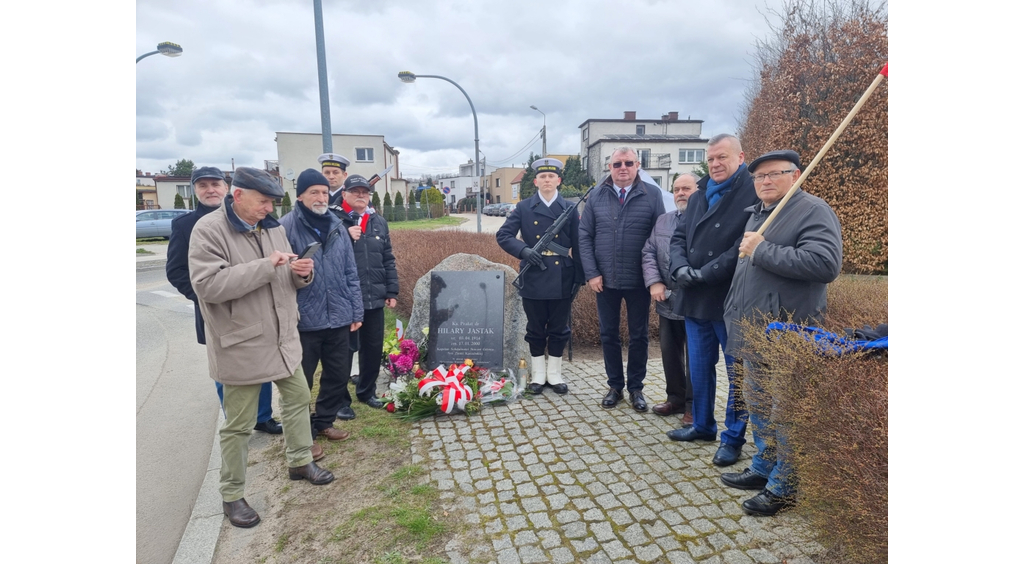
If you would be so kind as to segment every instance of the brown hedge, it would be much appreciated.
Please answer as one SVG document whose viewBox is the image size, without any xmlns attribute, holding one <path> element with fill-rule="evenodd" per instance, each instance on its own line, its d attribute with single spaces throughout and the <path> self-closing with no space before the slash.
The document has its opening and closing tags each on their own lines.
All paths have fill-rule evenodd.
<svg viewBox="0 0 1024 564">
<path fill-rule="evenodd" d="M 748 161 L 769 150 L 792 149 L 798 152 L 805 167 L 811 162 L 888 60 L 887 9 L 862 0 L 852 2 L 791 0 L 778 16 L 782 22 L 771 25 L 770 36 L 754 45 L 758 76 L 747 94 L 747 106 L 739 133 Z M 826 200 L 835 210 L 843 227 L 844 273 L 887 273 L 887 200 L 888 176 L 887 78 L 883 81 L 802 186 L 805 190 Z"/>
<path fill-rule="evenodd" d="M 785 333 L 777 340 L 750 340 L 749 351 L 762 359 L 766 368 L 758 379 L 773 401 L 760 401 L 766 409 L 774 402 L 773 425 L 786 430 L 797 487 L 795 511 L 805 515 L 828 551 L 822 561 L 852 563 L 877 563 L 887 561 L 888 504 L 888 403 L 887 390 L 888 370 L 887 357 L 850 354 L 836 357 L 820 355 L 814 345 L 795 333 Z M 887 282 L 886 278 L 842 277 L 830 286 L 828 295 L 829 311 L 822 327 L 838 333 L 847 327 L 874 326 L 887 320 Z M 763 327 L 748 326 L 746 330 L 763 332 Z"/>
<path fill-rule="evenodd" d="M 508 265 L 518 270 L 519 260 L 506 253 L 497 245 L 495 235 L 487 233 L 478 233 L 450 230 L 424 231 L 392 231 L 391 236 L 399 277 L 399 293 L 397 309 L 402 316 L 409 317 L 412 310 L 412 293 L 416 281 L 444 259 L 455 253 L 468 253 L 478 255 L 488 260 Z M 573 305 L 572 326 L 574 346 L 600 346 L 600 335 L 597 314 L 596 295 L 585 285 L 580 291 Z M 658 318 L 652 303 L 649 328 L 651 342 L 658 340 Z M 625 310 L 623 309 L 620 332 L 625 343 L 628 336 Z"/>
</svg>

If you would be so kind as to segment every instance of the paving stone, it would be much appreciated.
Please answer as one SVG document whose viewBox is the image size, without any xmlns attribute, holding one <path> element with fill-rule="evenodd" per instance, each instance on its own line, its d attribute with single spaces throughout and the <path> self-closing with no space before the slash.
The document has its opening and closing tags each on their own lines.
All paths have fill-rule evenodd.
<svg viewBox="0 0 1024 564">
<path fill-rule="evenodd" d="M 730 533 L 741 530 L 736 521 L 728 518 L 724 517 L 719 519 L 715 519 L 714 521 L 718 527 L 726 533 Z"/>
<path fill-rule="evenodd" d="M 591 523 L 589 526 L 591 532 L 598 541 L 605 542 L 612 540 L 616 538 L 614 531 L 610 523 L 606 521 Z"/>
<path fill-rule="evenodd" d="M 569 485 L 576 484 L 577 480 L 572 473 L 556 473 L 555 476 L 559 483 L 563 485 Z"/>
<path fill-rule="evenodd" d="M 534 528 L 551 527 L 552 525 L 551 521 L 547 513 L 539 512 L 535 513 L 529 513 L 527 516 Z"/>
<path fill-rule="evenodd" d="M 546 511 L 547 508 L 542 498 L 538 497 L 529 497 L 523 498 L 520 501 L 524 510 L 528 512 L 533 512 Z"/>
<path fill-rule="evenodd" d="M 464 516 L 463 521 L 468 524 L 479 525 L 481 522 L 480 514 L 476 513 L 469 513 Z"/>
<path fill-rule="evenodd" d="M 499 491 L 506 490 L 510 490 L 514 488 L 512 480 L 507 480 L 503 480 L 497 481 L 495 485 L 495 489 Z"/>
<path fill-rule="evenodd" d="M 509 548 L 513 546 L 511 538 L 509 534 L 504 534 L 496 538 L 492 539 L 492 545 L 495 552 L 497 552 Z"/>
<path fill-rule="evenodd" d="M 578 521 L 569 523 L 563 525 L 562 529 L 562 533 L 566 538 L 573 539 L 585 537 L 587 533 L 586 524 Z"/>
<path fill-rule="evenodd" d="M 693 506 L 685 505 L 678 508 L 681 515 L 688 521 L 702 518 L 703 515 L 698 508 Z"/>
<path fill-rule="evenodd" d="M 672 534 L 672 532 L 662 521 L 658 520 L 651 524 L 645 524 L 644 528 L 653 538 L 657 538 Z"/>
<path fill-rule="evenodd" d="M 693 541 L 688 541 L 686 544 L 686 548 L 692 557 L 699 558 L 710 555 L 712 550 L 709 544 L 700 539 Z"/>
<path fill-rule="evenodd" d="M 641 524 L 635 523 L 622 531 L 622 537 L 625 543 L 629 546 L 637 546 L 646 544 L 651 542 L 651 538 L 646 534 Z"/>
<path fill-rule="evenodd" d="M 498 564 L 520 564 L 521 561 L 517 552 L 513 547 L 497 552 L 498 561 L 497 559 Z"/>
<path fill-rule="evenodd" d="M 606 512 L 609 518 L 618 525 L 625 526 L 633 523 L 634 521 L 629 512 L 624 509 L 617 509 Z"/>
<path fill-rule="evenodd" d="M 563 508 L 569 501 L 569 496 L 565 493 L 555 493 L 546 497 L 546 501 L 549 506 L 552 510 L 559 510 Z"/>
<path fill-rule="evenodd" d="M 540 563 L 547 562 L 548 560 L 543 551 L 539 547 L 533 546 L 526 546 L 519 549 L 520 561 L 525 564 L 532 563 Z"/>
<path fill-rule="evenodd" d="M 682 517 L 678 511 L 673 510 L 665 510 L 658 514 L 661 520 L 671 527 L 673 527 L 683 522 L 684 521 Z"/>
<path fill-rule="evenodd" d="M 666 536 L 664 537 L 658 538 L 654 541 L 666 552 L 680 550 L 683 548 L 681 543 L 672 536 Z"/>
<path fill-rule="evenodd" d="M 507 530 L 511 531 L 515 531 L 528 528 L 526 516 L 522 515 L 517 515 L 515 516 L 507 517 L 505 521 Z"/>
<path fill-rule="evenodd" d="M 536 544 L 541 541 L 533 530 L 527 530 L 516 534 L 514 542 L 516 546 L 523 546 L 531 544 Z"/>
<path fill-rule="evenodd" d="M 496 517 L 498 514 L 498 509 L 497 505 L 484 505 L 480 507 L 480 513 L 482 517 Z"/>
<path fill-rule="evenodd" d="M 510 473 L 510 477 L 514 483 L 520 484 L 525 483 L 530 481 L 530 476 L 528 472 L 522 471 L 514 471 Z"/>
<path fill-rule="evenodd" d="M 651 521 L 657 518 L 657 515 L 650 509 L 644 506 L 640 506 L 629 509 L 630 513 L 639 521 Z"/>
<path fill-rule="evenodd" d="M 622 544 L 624 543 L 616 539 L 602 544 L 602 548 L 607 555 L 614 560 L 627 557 L 632 556 L 632 552 Z"/>
<path fill-rule="evenodd" d="M 552 529 L 543 529 L 536 532 L 541 541 L 541 546 L 546 549 L 562 546 L 561 538 L 558 532 Z"/>
<path fill-rule="evenodd" d="M 649 544 L 649 545 L 638 547 L 634 547 L 633 551 L 640 562 L 650 562 L 654 561 L 664 554 L 662 549 L 656 544 Z"/>
<path fill-rule="evenodd" d="M 755 561 L 740 550 L 728 550 L 721 554 L 723 561 L 727 564 L 753 564 Z"/>
<path fill-rule="evenodd" d="M 504 491 L 499 491 L 497 495 L 497 500 L 500 502 L 509 502 L 517 498 L 516 497 L 514 491 L 510 490 Z"/>
<path fill-rule="evenodd" d="M 712 545 L 717 552 L 720 552 L 726 549 L 733 548 L 735 547 L 735 543 L 726 535 L 724 533 L 718 532 L 707 537 L 708 542 Z"/>
<path fill-rule="evenodd" d="M 493 489 L 493 482 L 489 479 L 477 480 L 474 485 L 478 491 L 488 491 Z"/>
<path fill-rule="evenodd" d="M 592 508 L 585 511 L 582 518 L 586 521 L 604 521 L 606 518 L 604 512 L 597 508 Z"/>
<path fill-rule="evenodd" d="M 689 554 L 679 551 L 674 551 L 672 552 L 668 552 L 666 556 L 671 564 L 695 564 L 695 561 L 691 558 Z"/>
<path fill-rule="evenodd" d="M 603 552 L 599 552 L 593 555 L 592 555 L 585 560 L 583 564 L 612 564 L 612 560 Z"/>
<path fill-rule="evenodd" d="M 640 505 L 643 503 L 638 495 L 634 493 L 630 492 L 624 494 L 620 496 L 620 502 L 627 507 L 635 507 Z"/>
<path fill-rule="evenodd" d="M 684 524 L 674 527 L 674 531 L 677 536 L 688 538 L 695 538 L 699 536 L 699 533 L 689 525 Z"/>
<path fill-rule="evenodd" d="M 580 521 L 580 515 L 578 512 L 571 510 L 562 510 L 555 515 L 555 520 L 562 524 L 565 524 Z"/>
<path fill-rule="evenodd" d="M 564 547 L 558 547 L 550 551 L 551 562 L 554 564 L 569 564 L 575 561 L 575 557 L 569 549 Z"/>
<path fill-rule="evenodd" d="M 725 515 L 722 511 L 717 505 L 713 504 L 705 505 L 699 508 L 702 514 L 709 519 L 713 519 L 721 517 Z"/>
<path fill-rule="evenodd" d="M 759 548 L 745 550 L 747 556 L 760 564 L 776 564 L 781 562 L 781 560 L 766 550 Z"/>
</svg>

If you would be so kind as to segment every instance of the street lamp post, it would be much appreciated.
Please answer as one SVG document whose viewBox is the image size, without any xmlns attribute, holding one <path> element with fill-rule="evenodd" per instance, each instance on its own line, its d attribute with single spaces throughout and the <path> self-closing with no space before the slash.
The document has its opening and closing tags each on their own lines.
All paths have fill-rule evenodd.
<svg viewBox="0 0 1024 564">
<path fill-rule="evenodd" d="M 169 57 L 177 57 L 181 55 L 184 49 L 181 46 L 171 42 L 162 42 L 157 45 L 157 50 L 141 55 L 137 58 L 136 63 L 147 57 L 157 54 L 162 54 Z"/>
<path fill-rule="evenodd" d="M 474 105 L 466 92 L 460 85 L 448 78 L 437 75 L 418 75 L 408 71 L 403 71 L 397 74 L 401 81 L 408 83 L 412 83 L 418 78 L 434 78 L 443 80 L 452 84 L 456 87 L 463 93 L 470 105 L 474 121 L 475 149 L 474 168 L 476 169 L 477 199 L 477 232 L 482 233 L 482 185 L 480 179 L 482 173 L 480 170 L 478 120 Z"/>
<path fill-rule="evenodd" d="M 534 105 L 531 105 L 530 108 L 535 110 L 542 114 L 544 122 L 542 130 L 542 157 L 547 157 L 546 144 L 546 114 L 540 110 Z"/>
</svg>

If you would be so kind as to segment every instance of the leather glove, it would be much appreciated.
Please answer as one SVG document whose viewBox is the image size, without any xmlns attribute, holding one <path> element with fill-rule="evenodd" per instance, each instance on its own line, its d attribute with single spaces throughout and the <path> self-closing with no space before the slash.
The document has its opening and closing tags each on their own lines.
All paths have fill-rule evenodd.
<svg viewBox="0 0 1024 564">
<path fill-rule="evenodd" d="M 703 282 L 700 271 L 688 266 L 686 267 L 682 267 L 675 272 L 676 280 L 681 288 L 686 288 L 692 287 Z"/>
<path fill-rule="evenodd" d="M 520 258 L 533 266 L 538 267 L 543 263 L 543 257 L 540 253 L 529 247 L 525 247 L 521 253 Z"/>
</svg>

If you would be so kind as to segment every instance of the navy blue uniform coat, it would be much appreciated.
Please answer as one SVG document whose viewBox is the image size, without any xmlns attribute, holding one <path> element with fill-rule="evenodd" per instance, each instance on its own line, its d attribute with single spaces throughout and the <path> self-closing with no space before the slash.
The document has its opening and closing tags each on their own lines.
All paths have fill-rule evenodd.
<svg viewBox="0 0 1024 564">
<path fill-rule="evenodd" d="M 548 256 L 543 257 L 547 270 L 542 271 L 539 267 L 531 267 L 523 277 L 523 287 L 519 295 L 526 299 L 549 300 L 571 298 L 572 285 L 584 283 L 582 264 L 579 260 L 579 215 L 574 212 L 551 242 L 571 249 L 572 257 Z M 547 230 L 570 204 L 556 193 L 556 198 L 550 207 L 545 205 L 538 194 L 519 202 L 498 231 L 496 237 L 499 246 L 509 254 L 519 257 L 524 248 L 534 246 Z M 520 261 L 520 271 L 527 262 Z M 517 238 L 518 233 L 522 233 L 522 240 Z"/>
</svg>

